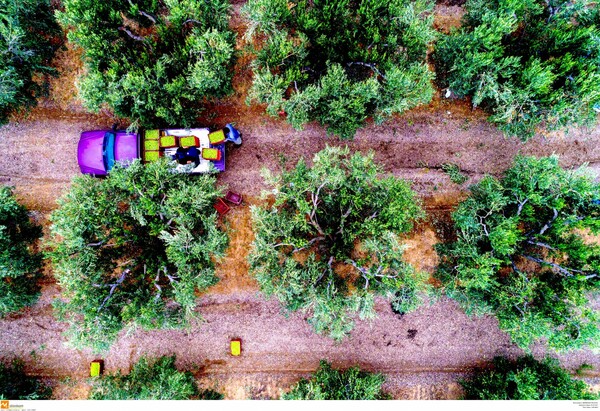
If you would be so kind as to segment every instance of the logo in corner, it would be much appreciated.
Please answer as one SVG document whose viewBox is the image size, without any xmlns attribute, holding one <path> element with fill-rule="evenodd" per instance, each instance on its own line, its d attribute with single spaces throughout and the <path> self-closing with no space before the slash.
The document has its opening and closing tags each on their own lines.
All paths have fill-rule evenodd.
<svg viewBox="0 0 600 411">
<path fill-rule="evenodd" d="M 0 400 L 0 409 L 9 409 L 9 401 L 7 400 Z"/>
</svg>

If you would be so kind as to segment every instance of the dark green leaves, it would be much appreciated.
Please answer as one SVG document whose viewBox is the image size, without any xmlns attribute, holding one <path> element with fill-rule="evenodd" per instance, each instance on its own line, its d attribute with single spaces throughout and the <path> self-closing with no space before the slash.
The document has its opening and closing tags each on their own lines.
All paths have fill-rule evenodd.
<svg viewBox="0 0 600 411">
<path fill-rule="evenodd" d="M 10 187 L 2 186 L 0 190 L 0 316 L 18 310 L 23 307 L 33 304 L 37 299 L 39 289 L 35 283 L 40 273 L 41 259 L 39 255 L 33 253 L 31 249 L 33 242 L 42 235 L 41 227 L 31 224 L 26 208 L 17 203 Z"/>
<path fill-rule="evenodd" d="M 373 307 L 375 294 L 390 298 L 396 310 L 406 312 L 413 310 L 421 303 L 422 294 L 427 288 L 423 276 L 402 260 L 403 249 L 398 235 L 410 232 L 415 221 L 423 217 L 419 201 L 406 182 L 391 177 L 381 178 L 379 168 L 373 164 L 373 156 L 349 155 L 348 149 L 329 147 L 315 155 L 312 168 L 301 160 L 294 169 L 277 176 L 268 176 L 268 181 L 274 186 L 275 202 L 272 207 L 254 207 L 252 211 L 256 236 L 250 256 L 250 271 L 257 279 L 264 294 L 276 296 L 289 310 L 302 309 L 311 313 L 309 321 L 318 333 L 326 333 L 333 338 L 342 339 L 352 328 L 355 313 L 361 318 L 373 318 L 375 314 Z"/>
<path fill-rule="evenodd" d="M 216 400 L 222 399 L 222 395 L 214 391 L 207 390 L 199 391 L 194 377 L 191 372 L 179 372 L 175 366 L 175 356 L 169 357 L 164 356 L 154 361 L 150 361 L 143 357 L 134 365 L 130 373 L 126 375 L 119 373 L 100 377 L 93 385 L 89 399 L 94 400 L 179 400 L 202 399 Z"/>
<path fill-rule="evenodd" d="M 379 122 L 392 115 L 429 102 L 434 94 L 431 82 L 433 75 L 428 69 L 425 61 L 428 44 L 434 39 L 430 1 L 395 0 L 391 1 L 369 0 L 354 2 L 346 0 L 289 1 L 279 0 L 252 0 L 243 8 L 250 23 L 245 37 L 252 41 L 255 54 L 253 85 L 249 94 L 249 100 L 267 104 L 267 114 L 276 115 L 281 111 L 287 113 L 289 123 L 298 130 L 307 122 L 315 120 L 327 127 L 329 131 L 344 138 L 351 138 L 370 116 Z"/>
<path fill-rule="evenodd" d="M 0 0 L 0 125 L 6 123 L 11 112 L 22 109 L 27 109 L 35 106 L 38 98 L 47 94 L 48 85 L 46 76 L 56 74 L 55 68 L 50 67 L 50 62 L 60 42 L 61 31 L 53 16 L 49 0 Z"/>
<path fill-rule="evenodd" d="M 600 197 L 600 186 L 581 170 L 567 171 L 559 166 L 557 157 L 541 158 L 517 157 L 514 164 L 501 180 L 488 176 L 470 188 L 473 195 L 459 205 L 453 216 L 455 222 L 457 241 L 439 248 L 444 259 L 439 271 L 448 295 L 458 300 L 469 313 L 495 313 L 501 326 L 519 346 L 527 350 L 532 343 L 545 339 L 549 346 L 560 351 L 585 347 L 597 348 L 600 335 L 600 314 L 588 306 L 588 295 L 598 292 L 600 284 L 600 245 L 594 238 L 600 231 L 600 206 L 594 202 Z M 593 240 L 585 239 L 589 234 Z"/>
<path fill-rule="evenodd" d="M 179 125 L 189 126 L 194 122 L 200 108 L 199 103 L 208 98 L 225 95 L 230 89 L 231 74 L 230 69 L 234 46 L 234 35 L 228 27 L 229 2 L 224 0 L 199 1 L 183 0 L 137 2 L 78 0 L 68 0 L 63 3 L 64 11 L 56 13 L 63 27 L 70 29 L 68 38 L 83 49 L 86 71 L 79 83 L 80 95 L 89 109 L 97 111 L 106 103 L 118 116 L 127 117 L 141 126 Z"/>
<path fill-rule="evenodd" d="M 50 254 L 54 264 L 57 278 L 63 290 L 62 300 L 55 302 L 59 317 L 71 324 L 69 335 L 74 346 L 90 346 L 98 351 L 107 349 L 123 326 L 139 326 L 147 329 L 183 326 L 195 317 L 196 290 L 203 290 L 217 281 L 214 272 L 214 258 L 221 256 L 228 238 L 217 226 L 216 214 L 212 206 L 220 191 L 214 187 L 214 177 L 174 173 L 170 166 L 164 162 L 151 163 L 145 166 L 137 161 L 127 168 L 116 166 L 105 180 L 100 180 L 86 176 L 75 179 L 70 192 L 59 202 L 60 208 L 52 214 L 53 250 Z"/>
<path fill-rule="evenodd" d="M 493 368 L 479 371 L 471 378 L 460 382 L 465 391 L 465 399 L 480 400 L 592 400 L 598 399 L 598 394 L 592 394 L 584 382 L 574 379 L 564 370 L 560 366 L 557 360 L 549 357 L 539 362 L 529 355 L 513 361 L 500 357 L 494 359 Z"/>
<path fill-rule="evenodd" d="M 441 86 L 449 88 L 460 97 L 471 97 L 474 106 L 480 106 L 491 114 L 489 120 L 506 133 L 527 140 L 541 127 L 549 129 L 566 129 L 571 126 L 593 124 L 596 119 L 595 107 L 600 104 L 600 12 L 595 3 L 589 0 L 546 2 L 535 0 L 471 0 L 466 3 L 467 10 L 462 28 L 442 38 L 436 47 L 435 58 Z"/>
<path fill-rule="evenodd" d="M 38 378 L 29 377 L 25 374 L 23 360 L 16 359 L 9 363 L 0 362 L 0 399 L 19 400 L 40 400 L 49 399 L 52 394 L 52 389 L 43 383 Z"/>
</svg>

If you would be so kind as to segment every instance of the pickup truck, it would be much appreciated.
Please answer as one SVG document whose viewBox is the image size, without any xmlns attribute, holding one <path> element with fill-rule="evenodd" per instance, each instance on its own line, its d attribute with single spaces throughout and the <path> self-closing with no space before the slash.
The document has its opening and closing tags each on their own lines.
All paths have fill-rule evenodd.
<svg viewBox="0 0 600 411">
<path fill-rule="evenodd" d="M 179 129 L 161 129 L 141 131 L 137 133 L 133 133 L 122 130 L 100 130 L 86 131 L 81 134 L 78 146 L 78 163 L 82 173 L 98 176 L 107 175 L 116 162 L 127 163 L 139 158 L 144 163 L 158 160 L 162 156 L 173 160 L 177 164 L 175 171 L 195 174 L 225 170 L 225 143 L 230 142 L 240 146 L 242 142 L 240 132 L 230 124 L 226 124 L 225 128 L 213 131 L 207 128 Z"/>
</svg>

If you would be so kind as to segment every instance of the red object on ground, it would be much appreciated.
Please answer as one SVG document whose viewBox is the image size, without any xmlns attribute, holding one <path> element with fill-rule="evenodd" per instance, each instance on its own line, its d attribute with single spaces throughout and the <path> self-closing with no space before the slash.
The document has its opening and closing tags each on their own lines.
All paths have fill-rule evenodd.
<svg viewBox="0 0 600 411">
<path fill-rule="evenodd" d="M 225 196 L 225 200 L 231 203 L 236 205 L 240 205 L 242 202 L 242 196 L 239 194 L 229 190 Z"/>
<path fill-rule="evenodd" d="M 214 204 L 213 206 L 220 215 L 223 215 L 227 213 L 230 209 L 230 207 L 220 198 L 218 198 Z"/>
</svg>

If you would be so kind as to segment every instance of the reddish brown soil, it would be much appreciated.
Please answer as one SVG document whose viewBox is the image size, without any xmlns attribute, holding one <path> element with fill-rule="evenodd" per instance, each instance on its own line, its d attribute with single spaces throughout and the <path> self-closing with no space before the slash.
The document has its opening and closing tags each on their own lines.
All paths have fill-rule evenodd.
<svg viewBox="0 0 600 411">
<path fill-rule="evenodd" d="M 223 391 L 228 398 L 276 398 L 283 389 L 315 370 L 321 358 L 341 367 L 357 366 L 386 374 L 386 387 L 396 398 L 425 399 L 457 398 L 460 394 L 456 379 L 497 355 L 515 356 L 521 353 L 498 328 L 495 318 L 468 318 L 451 299 L 442 300 L 399 318 L 383 300 L 377 302 L 378 319 L 368 322 L 359 320 L 349 338 L 338 344 L 314 333 L 301 312 L 286 316 L 277 301 L 267 300 L 259 293 L 257 283 L 249 276 L 246 258 L 252 238 L 249 205 L 260 203 L 260 192 L 266 188 L 260 175 L 262 166 L 277 171 L 281 155 L 294 164 L 300 157 L 310 159 L 314 153 L 328 145 L 348 145 L 353 151 L 374 151 L 376 161 L 389 173 L 412 180 L 414 188 L 423 198 L 429 217 L 407 240 L 406 259 L 430 274 L 438 261 L 432 245 L 446 237 L 452 207 L 465 197 L 468 183 L 458 187 L 439 168 L 445 162 L 457 163 L 468 175 L 470 184 L 486 173 L 501 174 L 517 153 L 541 155 L 559 154 L 562 166 L 573 167 L 588 161 L 597 177 L 600 173 L 600 129 L 575 131 L 567 136 L 537 136 L 526 144 L 507 138 L 486 122 L 482 111 L 472 111 L 466 103 L 437 98 L 432 104 L 378 126 L 371 124 L 359 131 L 354 141 L 343 142 L 327 136 L 322 127 L 312 124 L 297 132 L 280 120 L 268 118 L 260 109 L 243 104 L 250 76 L 246 57 L 237 65 L 233 96 L 209 106 L 200 123 L 222 126 L 225 121 L 235 121 L 244 135 L 244 145 L 228 152 L 227 171 L 219 176 L 219 182 L 244 195 L 245 205 L 233 209 L 226 218 L 232 242 L 216 271 L 222 281 L 199 298 L 199 310 L 205 321 L 186 330 L 123 333 L 109 353 L 104 356 L 107 371 L 128 370 L 141 355 L 177 354 L 179 367 L 195 371 L 201 385 Z M 75 78 L 81 67 L 71 61 L 78 52 L 68 49 L 58 58 L 70 81 L 54 82 L 53 95 L 29 116 L 18 118 L 0 130 L 0 183 L 16 186 L 17 195 L 47 227 L 47 217 L 72 177 L 78 174 L 76 144 L 80 131 L 111 126 L 115 120 L 108 114 L 86 115 L 72 95 Z M 47 269 L 41 300 L 34 306 L 0 320 L 0 357 L 20 356 L 25 359 L 28 373 L 53 380 L 56 398 L 86 398 L 88 389 L 85 379 L 93 353 L 68 349 L 62 336 L 65 326 L 54 319 L 50 302 L 60 291 Z M 572 371 L 585 362 L 595 367 L 586 374 L 588 382 L 597 382 L 600 356 L 587 350 L 558 356 L 563 364 Z M 228 341 L 235 336 L 243 339 L 243 355 L 238 359 L 228 355 Z M 446 23 L 457 20 L 457 7 L 438 6 L 441 15 L 451 8 Z M 239 33 L 244 27 L 239 15 L 240 4 L 235 4 L 234 26 Z M 536 355 L 544 355 L 542 346 L 535 348 Z"/>
</svg>

